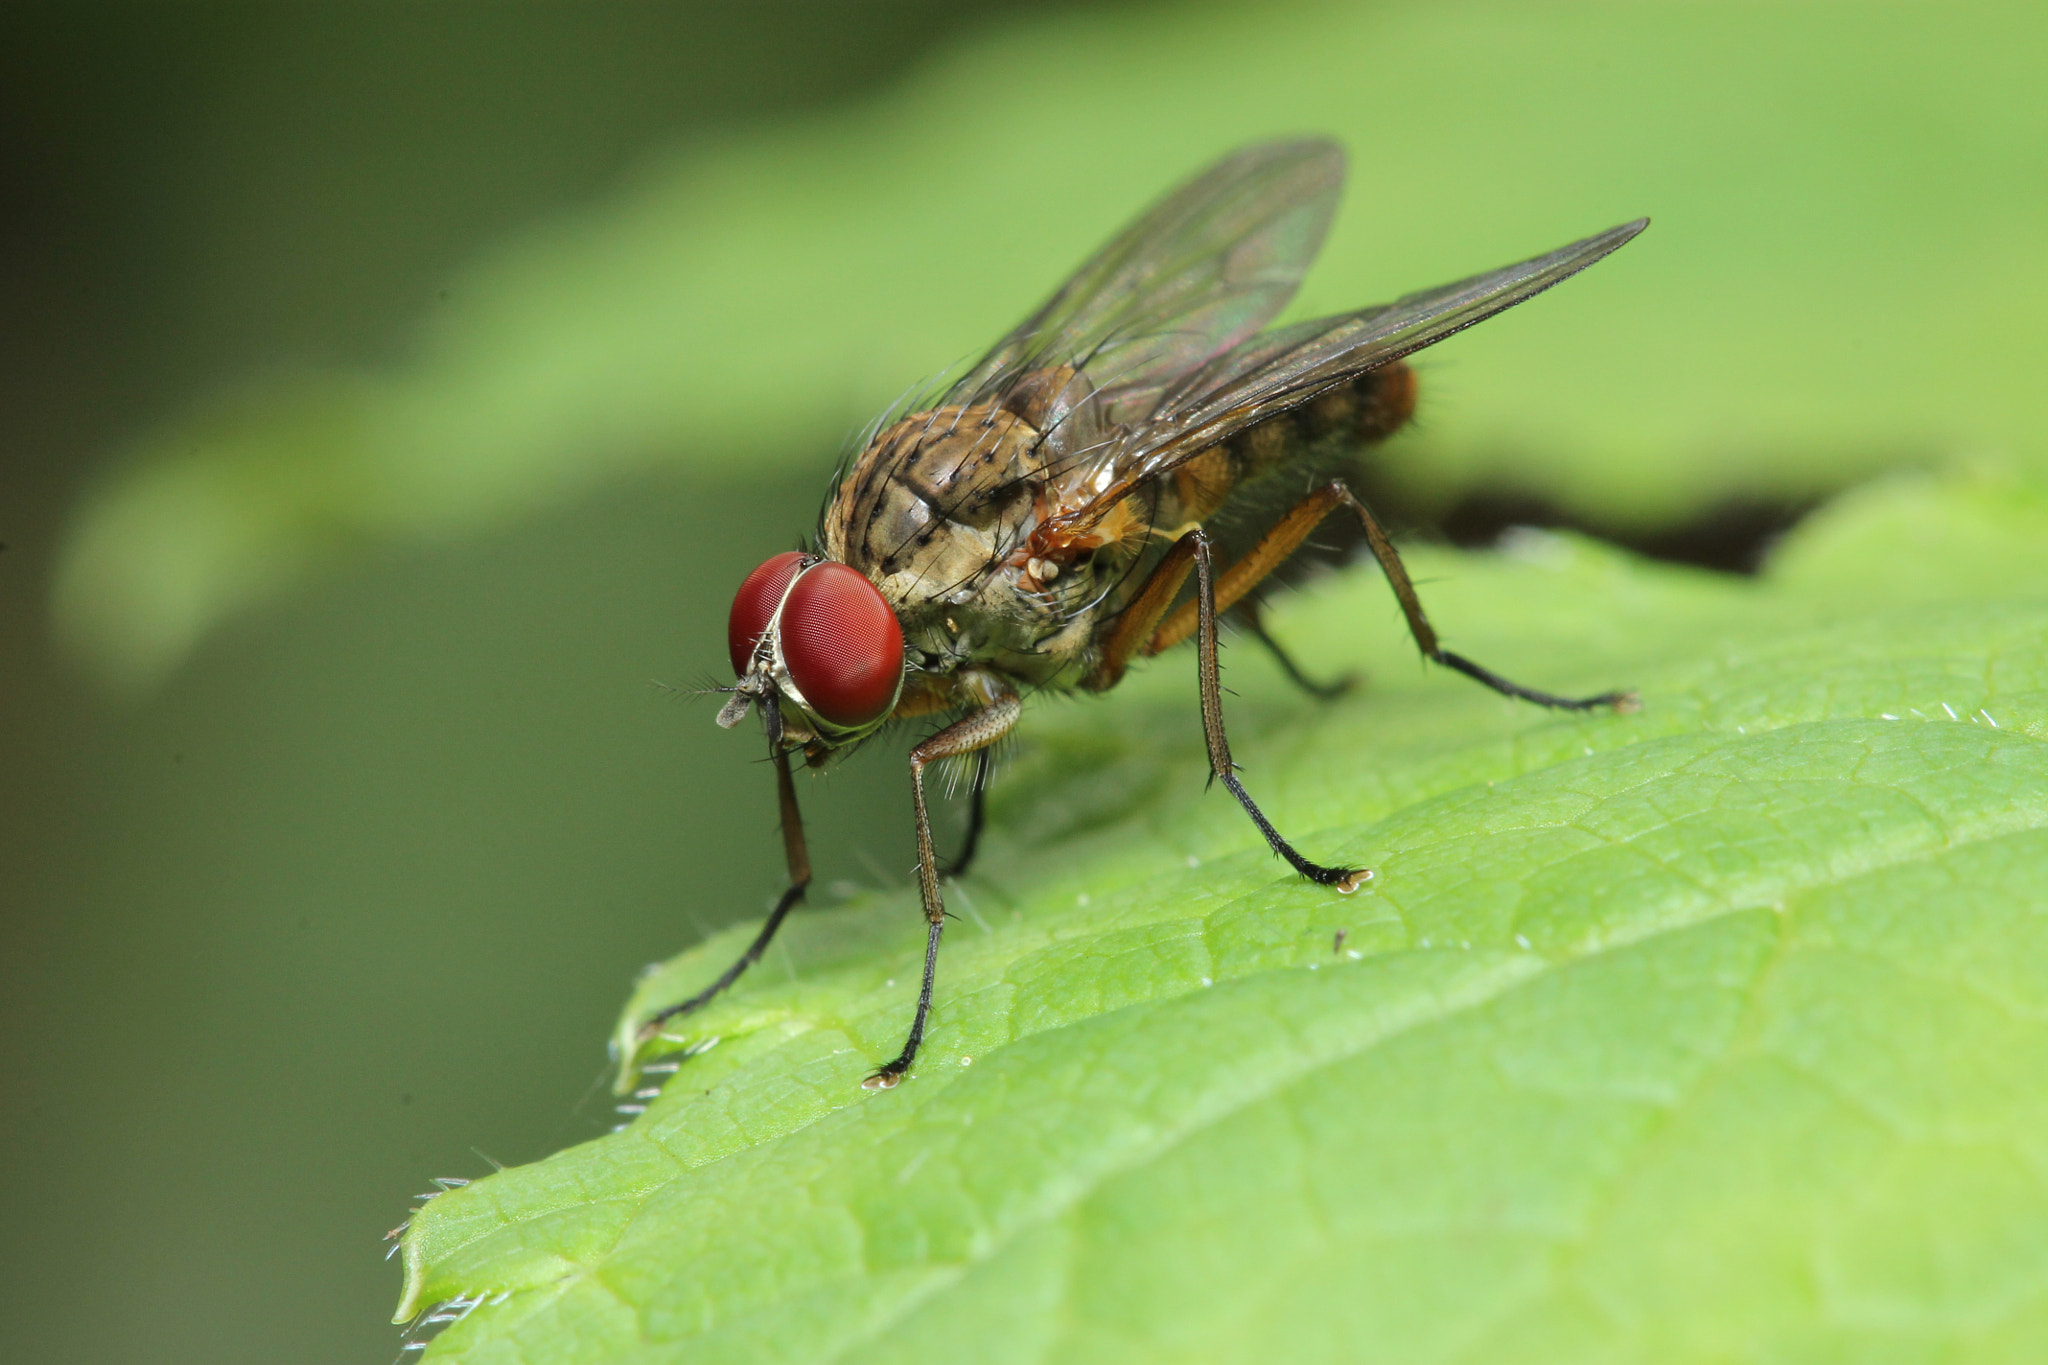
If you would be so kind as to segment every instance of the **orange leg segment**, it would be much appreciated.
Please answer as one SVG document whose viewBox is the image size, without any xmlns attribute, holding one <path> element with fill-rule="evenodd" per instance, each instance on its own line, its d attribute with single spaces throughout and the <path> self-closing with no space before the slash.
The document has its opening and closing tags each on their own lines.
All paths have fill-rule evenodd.
<svg viewBox="0 0 2048 1365">
<path fill-rule="evenodd" d="M 1342 481 L 1334 481 L 1312 492 L 1285 515 L 1250 552 L 1217 577 L 1214 611 L 1228 610 L 1280 566 L 1330 512 L 1345 505 L 1359 518 L 1369 545 L 1397 599 L 1411 633 L 1425 658 L 1461 673 L 1502 694 L 1556 709 L 1631 711 L 1637 703 L 1633 692 L 1614 691 L 1583 698 L 1566 698 L 1522 686 L 1442 647 L 1401 559 L 1381 525 Z M 1200 601 L 1186 602 L 1159 626 L 1141 651 L 1149 656 L 1188 639 L 1200 626 Z M 1154 585 L 1149 581 L 1140 601 L 1148 599 Z M 1184 569 L 1171 586 L 1177 592 Z"/>
<path fill-rule="evenodd" d="M 1118 617 L 1096 668 L 1082 684 L 1090 690 L 1106 690 L 1120 681 L 1132 657 L 1145 646 L 1194 566 L 1194 540 L 1183 536 L 1156 565 L 1129 606 Z M 1158 652 L 1153 648 L 1145 648 L 1144 653 Z"/>
<path fill-rule="evenodd" d="M 1330 512 L 1352 496 L 1341 482 L 1334 482 L 1315 491 L 1284 515 L 1250 552 L 1219 574 L 1215 589 L 1215 608 L 1218 613 L 1226 612 L 1280 566 L 1299 547 Z M 1150 657 L 1194 635 L 1198 623 L 1199 603 L 1192 600 L 1180 607 L 1151 637 L 1142 652 Z"/>
</svg>

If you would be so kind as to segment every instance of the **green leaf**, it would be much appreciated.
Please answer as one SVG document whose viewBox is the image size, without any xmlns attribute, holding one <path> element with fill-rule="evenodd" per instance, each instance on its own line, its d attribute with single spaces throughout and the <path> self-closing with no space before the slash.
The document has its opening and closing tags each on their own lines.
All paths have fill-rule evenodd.
<svg viewBox="0 0 2048 1365">
<path fill-rule="evenodd" d="M 681 1067 L 625 1130 L 435 1198 L 407 1233 L 404 1318 L 445 1299 L 478 1302 L 426 1354 L 447 1361 L 1405 1361 L 2040 1360 L 2048 1349 L 2048 606 L 2048 504 L 2036 490 L 1988 481 L 1939 488 L 1916 479 L 1862 490 L 1799 531 L 1759 582 L 1640 564 L 1589 541 L 1527 534 L 1501 555 L 1413 554 L 1432 613 L 1460 647 L 1520 678 L 1563 689 L 1639 685 L 1641 714 L 1577 719 L 1509 705 L 1449 675 L 1419 670 L 1376 576 L 1347 572 L 1285 602 L 1275 625 L 1320 670 L 1373 661 L 1370 685 L 1335 705 L 1304 700 L 1249 648 L 1226 651 L 1231 733 L 1251 789 L 1314 856 L 1362 860 L 1379 875 L 1350 898 L 1288 876 L 1221 791 L 1206 792 L 1189 657 L 1168 654 L 1105 700 L 1028 711 L 1023 754 L 1000 778 L 986 869 L 954 889 L 933 1031 L 914 1076 L 894 1092 L 858 1086 L 907 1026 L 923 933 L 907 888 L 798 913 L 765 963 L 658 1049 Z M 621 1030 L 710 978 L 752 932 L 742 925 L 652 972 L 637 988 Z"/>
<path fill-rule="evenodd" d="M 826 465 L 839 442 L 909 384 L 982 349 L 1145 201 L 1232 146 L 1280 132 L 1328 132 L 1352 152 L 1352 186 L 1297 311 L 1338 311 L 1465 276 L 1649 213 L 1654 228 L 1610 263 L 1426 357 L 1423 433 L 1387 450 L 1388 474 L 1417 505 L 1446 504 L 1470 488 L 1530 491 L 1603 524 L 1665 523 L 1726 498 L 1814 497 L 1884 468 L 1983 454 L 2046 470 L 2042 241 L 2048 239 L 2048 10 L 2003 4 L 1763 5 L 1226 5 L 1058 10 L 979 34 L 860 103 L 787 124 L 694 138 L 607 201 L 478 254 L 435 307 L 403 364 L 251 384 L 149 432 L 83 511 L 59 581 L 57 621 L 71 646 L 111 680 L 156 680 L 215 622 L 357 548 L 496 525 L 612 480 L 669 465 L 712 479 Z"/>
</svg>

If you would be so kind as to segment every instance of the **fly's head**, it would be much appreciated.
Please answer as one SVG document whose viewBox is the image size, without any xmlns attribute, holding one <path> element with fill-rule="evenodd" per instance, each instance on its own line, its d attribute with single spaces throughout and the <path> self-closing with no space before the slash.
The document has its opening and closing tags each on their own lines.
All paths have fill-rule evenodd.
<svg viewBox="0 0 2048 1365">
<path fill-rule="evenodd" d="M 848 565 L 793 550 L 770 558 L 748 575 L 735 597 L 728 623 L 730 656 L 738 681 L 717 718 L 721 727 L 732 728 L 758 703 L 772 739 L 783 748 L 802 747 L 813 764 L 871 735 L 888 719 L 902 693 L 905 671 L 904 639 L 897 616 L 872 583 Z"/>
</svg>

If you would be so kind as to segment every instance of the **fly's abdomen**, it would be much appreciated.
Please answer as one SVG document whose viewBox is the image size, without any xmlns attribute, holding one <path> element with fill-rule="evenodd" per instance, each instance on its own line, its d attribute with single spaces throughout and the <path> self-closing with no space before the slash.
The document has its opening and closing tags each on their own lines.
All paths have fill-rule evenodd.
<svg viewBox="0 0 2048 1365">
<path fill-rule="evenodd" d="M 1363 445 L 1386 439 L 1408 422 L 1415 408 L 1416 382 L 1412 369 L 1398 361 L 1355 377 L 1307 401 L 1244 430 L 1181 465 L 1172 475 L 1185 515 L 1190 521 L 1201 521 L 1213 514 L 1239 485 L 1300 460 L 1332 444 Z"/>
</svg>

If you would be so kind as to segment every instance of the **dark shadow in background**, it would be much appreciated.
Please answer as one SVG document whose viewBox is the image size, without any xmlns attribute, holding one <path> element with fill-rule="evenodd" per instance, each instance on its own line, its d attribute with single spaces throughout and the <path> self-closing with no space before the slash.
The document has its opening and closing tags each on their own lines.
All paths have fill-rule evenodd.
<svg viewBox="0 0 2048 1365">
<path fill-rule="evenodd" d="M 1541 495 L 1477 491 L 1460 497 L 1447 509 L 1438 511 L 1403 505 L 1398 495 L 1380 497 L 1408 524 L 1417 524 L 1457 546 L 1472 548 L 1492 546 L 1512 526 L 1579 530 L 1650 558 L 1723 572 L 1748 575 L 1758 573 L 1776 543 L 1826 498 L 1819 496 L 1781 499 L 1737 498 L 1714 504 L 1682 522 L 1664 525 L 1601 522 L 1571 513 Z"/>
</svg>

